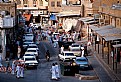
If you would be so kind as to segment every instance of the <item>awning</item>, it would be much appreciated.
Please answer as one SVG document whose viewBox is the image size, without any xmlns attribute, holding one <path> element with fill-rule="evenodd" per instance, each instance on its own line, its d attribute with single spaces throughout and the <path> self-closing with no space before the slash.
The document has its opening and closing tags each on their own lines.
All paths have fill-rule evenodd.
<svg viewBox="0 0 121 82">
<path fill-rule="evenodd" d="M 75 16 L 80 16 L 80 14 L 58 14 L 57 17 L 64 17 Z"/>
<path fill-rule="evenodd" d="M 83 23 L 90 24 L 97 24 L 99 22 L 97 21 L 86 21 Z"/>
<path fill-rule="evenodd" d="M 30 21 L 30 19 L 32 15 L 30 14 L 24 14 L 23 16 L 25 17 L 26 21 Z"/>
<path fill-rule="evenodd" d="M 94 31 L 97 31 L 102 30 L 116 28 L 114 26 L 108 25 L 100 27 L 94 26 L 95 25 L 91 25 L 88 27 Z"/>
<path fill-rule="evenodd" d="M 106 36 L 102 37 L 106 40 L 105 41 L 117 40 L 121 39 L 121 35 L 119 36 Z"/>
<path fill-rule="evenodd" d="M 79 20 L 85 22 L 91 21 L 92 20 L 93 22 L 94 18 L 92 17 L 83 17 L 77 20 Z"/>
<path fill-rule="evenodd" d="M 116 48 L 121 47 L 121 44 L 112 45 L 114 46 L 112 47 Z"/>
<path fill-rule="evenodd" d="M 50 20 L 56 20 L 56 16 L 53 14 L 50 15 Z"/>
<path fill-rule="evenodd" d="M 115 34 L 121 34 L 121 29 L 117 28 L 111 28 L 113 29 L 108 29 L 98 30 L 95 32 L 101 36 L 109 36 Z"/>
</svg>

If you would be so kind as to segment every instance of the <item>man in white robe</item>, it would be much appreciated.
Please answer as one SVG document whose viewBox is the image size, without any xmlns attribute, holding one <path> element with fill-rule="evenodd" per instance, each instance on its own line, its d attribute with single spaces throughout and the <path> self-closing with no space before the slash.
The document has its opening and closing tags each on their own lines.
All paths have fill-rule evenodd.
<svg viewBox="0 0 121 82">
<path fill-rule="evenodd" d="M 16 77 L 19 78 L 20 76 L 20 64 L 18 64 L 16 68 L 16 73 L 17 71 L 16 75 L 17 73 Z"/>
<path fill-rule="evenodd" d="M 24 66 L 23 63 L 20 67 L 20 77 L 22 77 L 23 79 L 24 75 Z"/>
<path fill-rule="evenodd" d="M 15 74 L 15 61 L 13 61 L 12 64 L 12 69 L 11 74 Z"/>
<path fill-rule="evenodd" d="M 2 54 L 0 54 L 0 67 L 3 66 L 1 62 L 2 62 Z"/>
<path fill-rule="evenodd" d="M 63 44 L 61 48 L 61 54 L 64 50 Z"/>
<path fill-rule="evenodd" d="M 55 64 L 56 76 L 59 80 L 60 78 L 60 74 L 59 67 L 57 63 L 57 61 Z"/>
<path fill-rule="evenodd" d="M 53 80 L 57 80 L 55 67 L 55 64 L 53 62 L 51 70 L 52 75 L 51 79 Z"/>
</svg>

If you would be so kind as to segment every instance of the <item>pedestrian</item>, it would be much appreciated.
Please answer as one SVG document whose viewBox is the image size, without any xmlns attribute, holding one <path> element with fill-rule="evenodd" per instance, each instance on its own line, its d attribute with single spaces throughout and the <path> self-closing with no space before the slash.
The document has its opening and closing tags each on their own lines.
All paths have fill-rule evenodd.
<svg viewBox="0 0 121 82">
<path fill-rule="evenodd" d="M 81 47 L 81 57 L 84 57 L 84 47 Z"/>
<path fill-rule="evenodd" d="M 19 60 L 20 57 L 21 49 L 19 45 L 18 48 L 18 53 L 17 54 Z"/>
<path fill-rule="evenodd" d="M 23 78 L 24 78 L 24 63 L 22 62 L 20 66 L 20 77 Z"/>
<path fill-rule="evenodd" d="M 53 62 L 52 66 L 51 71 L 52 76 L 51 77 L 52 80 L 57 80 L 56 73 L 55 64 Z"/>
<path fill-rule="evenodd" d="M 0 67 L 4 66 L 2 64 L 2 55 L 0 53 Z"/>
<path fill-rule="evenodd" d="M 6 68 L 6 73 L 10 71 L 9 70 L 10 63 L 8 58 L 6 62 L 7 63 Z"/>
<path fill-rule="evenodd" d="M 15 72 L 15 59 L 12 63 L 12 70 L 11 74 L 13 74 L 14 76 Z"/>
<path fill-rule="evenodd" d="M 18 63 L 16 69 L 16 75 L 17 73 L 16 78 L 20 78 L 20 63 Z"/>
<path fill-rule="evenodd" d="M 55 65 L 56 75 L 57 79 L 60 79 L 60 72 L 58 63 L 56 61 Z"/>
<path fill-rule="evenodd" d="M 61 53 L 63 53 L 64 49 L 64 48 L 63 44 L 61 48 Z"/>
</svg>

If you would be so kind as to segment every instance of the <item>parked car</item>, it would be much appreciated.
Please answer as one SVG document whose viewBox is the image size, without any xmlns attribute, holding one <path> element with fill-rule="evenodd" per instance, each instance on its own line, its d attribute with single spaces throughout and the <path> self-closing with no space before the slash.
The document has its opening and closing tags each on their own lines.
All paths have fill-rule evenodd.
<svg viewBox="0 0 121 82">
<path fill-rule="evenodd" d="M 35 56 L 34 53 L 29 52 L 25 52 L 24 56 L 23 57 L 31 56 Z"/>
<path fill-rule="evenodd" d="M 64 51 L 60 54 L 59 54 L 58 58 L 59 56 L 59 60 L 65 61 L 66 60 L 72 60 L 76 58 L 76 56 L 74 55 L 75 54 L 70 51 Z"/>
<path fill-rule="evenodd" d="M 27 48 L 27 51 L 25 52 L 29 52 L 33 54 L 37 57 L 38 56 L 38 52 L 36 48 Z"/>
<path fill-rule="evenodd" d="M 28 67 L 33 67 L 37 68 L 38 65 L 38 61 L 37 61 L 35 56 L 23 56 L 22 60 L 26 61 L 25 62 L 25 66 Z"/>
<path fill-rule="evenodd" d="M 23 42 L 23 48 L 26 49 L 27 48 L 29 44 L 34 44 L 34 42 L 32 41 L 30 41 L 26 40 L 28 41 Z"/>
<path fill-rule="evenodd" d="M 75 57 L 77 58 L 73 61 L 76 63 L 77 66 L 78 64 L 81 69 L 86 69 L 90 67 L 88 66 L 90 66 L 87 58 L 85 57 Z"/>
<path fill-rule="evenodd" d="M 81 46 L 79 44 L 75 43 L 73 43 L 70 47 L 69 45 L 69 50 L 71 51 L 74 50 L 72 51 L 77 50 L 81 50 Z"/>
<path fill-rule="evenodd" d="M 35 44 L 30 44 L 29 43 L 28 48 L 38 49 L 37 50 L 39 53 L 39 49 L 37 45 Z"/>
<path fill-rule="evenodd" d="M 23 36 L 23 41 L 26 40 L 32 40 L 33 42 L 34 36 L 34 35 L 30 33 L 26 34 Z"/>
</svg>

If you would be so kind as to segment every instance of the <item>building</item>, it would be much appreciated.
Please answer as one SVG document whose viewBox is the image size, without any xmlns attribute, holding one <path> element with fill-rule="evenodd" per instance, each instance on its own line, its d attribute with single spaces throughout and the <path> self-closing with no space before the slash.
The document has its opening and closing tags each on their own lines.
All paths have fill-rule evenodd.
<svg viewBox="0 0 121 82">
<path fill-rule="evenodd" d="M 110 0 L 110 4 L 107 0 L 103 0 L 102 2 L 101 0 L 101 5 L 99 9 L 100 17 L 100 24 L 108 25 L 109 24 L 118 28 L 121 28 L 121 13 L 120 15 L 121 11 L 121 1 L 119 0 Z"/>
<path fill-rule="evenodd" d="M 1 45 L 0 52 L 1 50 L 0 54 L 1 54 L 3 59 L 6 57 L 10 56 L 10 49 L 12 44 L 15 39 L 15 35 L 14 37 L 15 33 L 15 27 L 17 23 L 16 7 L 16 3 L 6 2 L 3 3 L 2 1 L 0 4 L 0 47 Z"/>
<path fill-rule="evenodd" d="M 48 11 L 48 1 L 46 0 L 12 0 L 10 1 L 15 1 L 17 4 L 17 10 L 21 11 L 22 13 L 22 15 L 23 13 L 26 18 L 26 21 L 28 21 L 36 23 L 40 23 L 41 18 L 41 14 L 43 17 L 43 15 L 47 15 L 48 14 L 47 9 Z M 32 19 L 34 20 L 29 19 L 32 18 L 30 16 L 34 17 Z"/>
</svg>

